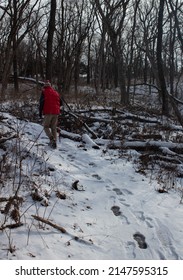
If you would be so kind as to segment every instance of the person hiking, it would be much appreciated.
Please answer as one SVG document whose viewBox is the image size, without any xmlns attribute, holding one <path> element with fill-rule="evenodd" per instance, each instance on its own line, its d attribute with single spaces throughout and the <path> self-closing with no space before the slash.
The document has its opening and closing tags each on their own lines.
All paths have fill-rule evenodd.
<svg viewBox="0 0 183 280">
<path fill-rule="evenodd" d="M 61 100 L 59 94 L 51 85 L 50 81 L 47 80 L 44 85 L 42 91 L 40 98 L 39 107 L 39 115 L 41 119 L 43 113 L 44 117 L 43 124 L 44 130 L 50 141 L 49 145 L 53 148 L 57 148 L 57 127 L 58 117 L 60 113 Z"/>
</svg>

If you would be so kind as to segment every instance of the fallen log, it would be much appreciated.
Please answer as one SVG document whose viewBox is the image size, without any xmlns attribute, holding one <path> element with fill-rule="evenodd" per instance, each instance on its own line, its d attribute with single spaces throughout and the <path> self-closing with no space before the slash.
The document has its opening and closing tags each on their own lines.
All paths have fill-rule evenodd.
<svg viewBox="0 0 183 280">
<path fill-rule="evenodd" d="M 110 123 L 116 121 L 125 120 L 129 120 L 136 121 L 144 123 L 151 123 L 158 124 L 162 123 L 156 118 L 147 116 L 140 116 L 135 114 L 129 113 L 119 110 L 115 108 L 110 108 L 112 109 L 97 109 L 85 110 L 81 110 L 78 112 L 73 114 L 78 117 L 82 116 L 83 119 L 92 122 L 96 122 L 94 121 L 101 122 Z M 87 113 L 91 113 L 94 112 L 102 112 L 111 113 L 111 117 L 107 119 L 106 118 L 87 116 L 82 115 L 82 114 Z"/>
<path fill-rule="evenodd" d="M 89 136 L 90 135 L 84 134 L 81 136 L 78 134 L 73 133 L 65 131 L 66 130 L 60 130 L 60 136 L 64 137 L 77 142 L 84 142 L 86 145 L 95 149 L 100 149 L 99 145 L 94 142 Z"/>
<path fill-rule="evenodd" d="M 61 137 L 70 139 L 71 140 L 78 142 L 81 142 L 82 141 L 82 137 L 78 134 L 66 131 L 66 130 L 61 129 L 60 132 Z"/>
<path fill-rule="evenodd" d="M 106 144 L 109 149 L 120 149 L 118 148 L 125 149 L 133 149 L 139 151 L 145 151 L 149 150 L 154 151 L 161 151 L 165 148 L 175 152 L 178 153 L 178 152 L 183 154 L 183 144 L 181 143 L 175 143 L 163 141 L 152 141 L 154 140 L 146 141 L 125 141 L 115 140 L 113 141 L 109 140 L 105 140 L 105 146 Z M 102 145 L 102 142 L 104 142 L 104 140 L 97 139 L 96 143 Z"/>
</svg>

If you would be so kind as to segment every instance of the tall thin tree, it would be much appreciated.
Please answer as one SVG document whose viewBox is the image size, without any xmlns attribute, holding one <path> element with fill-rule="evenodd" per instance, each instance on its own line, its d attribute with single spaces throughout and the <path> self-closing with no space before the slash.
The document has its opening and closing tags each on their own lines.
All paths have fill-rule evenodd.
<svg viewBox="0 0 183 280">
<path fill-rule="evenodd" d="M 47 45 L 46 63 L 46 79 L 52 81 L 52 77 L 53 59 L 53 38 L 55 30 L 55 25 L 56 7 L 56 0 L 51 0 L 50 14 L 48 30 Z"/>
<path fill-rule="evenodd" d="M 157 46 L 157 58 L 158 74 L 160 86 L 160 91 L 162 99 L 162 114 L 164 115 L 168 115 L 169 112 L 168 107 L 168 96 L 167 91 L 165 78 L 163 66 L 162 52 L 163 46 L 163 22 L 164 10 L 165 0 L 160 0 L 159 10 L 158 17 L 158 27 Z"/>
</svg>

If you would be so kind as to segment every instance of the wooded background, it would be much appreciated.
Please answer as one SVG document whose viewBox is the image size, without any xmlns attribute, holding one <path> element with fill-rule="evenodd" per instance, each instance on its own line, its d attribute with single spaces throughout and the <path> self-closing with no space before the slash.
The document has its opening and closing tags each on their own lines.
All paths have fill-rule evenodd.
<svg viewBox="0 0 183 280">
<path fill-rule="evenodd" d="M 53 0 L 49 1 L 41 0 L 0 0 L 0 72 L 1 94 L 5 96 L 10 78 L 14 84 L 15 95 L 19 90 L 19 77 L 29 77 L 34 78 L 38 81 L 48 79 L 57 86 L 58 90 L 68 95 L 72 84 L 77 100 L 78 94 L 78 86 L 82 84 L 92 86 L 97 94 L 105 89 L 120 88 L 120 103 L 124 106 L 130 105 L 130 91 L 140 84 L 147 84 L 150 93 L 154 86 L 158 91 L 162 114 L 168 115 L 171 108 L 182 125 L 183 123 L 180 107 L 183 93 L 182 85 L 183 63 L 183 4 L 182 0 L 73 0 Z"/>
</svg>

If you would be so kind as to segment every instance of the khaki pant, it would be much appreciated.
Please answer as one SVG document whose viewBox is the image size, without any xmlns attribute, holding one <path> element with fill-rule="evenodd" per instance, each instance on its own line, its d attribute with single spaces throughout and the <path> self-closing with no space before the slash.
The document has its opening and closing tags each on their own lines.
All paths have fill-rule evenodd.
<svg viewBox="0 0 183 280">
<path fill-rule="evenodd" d="M 46 134 L 50 140 L 55 139 L 53 140 L 57 141 L 57 129 L 58 115 L 48 114 L 49 115 L 45 115 L 44 118 L 43 124 L 44 130 Z"/>
</svg>

